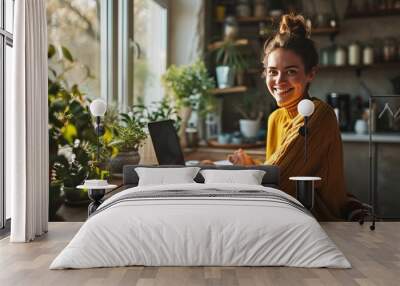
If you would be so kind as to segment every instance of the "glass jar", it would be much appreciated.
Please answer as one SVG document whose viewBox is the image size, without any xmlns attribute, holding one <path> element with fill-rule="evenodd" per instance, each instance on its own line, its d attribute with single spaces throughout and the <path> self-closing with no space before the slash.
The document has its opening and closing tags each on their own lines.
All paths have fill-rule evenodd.
<svg viewBox="0 0 400 286">
<path fill-rule="evenodd" d="M 364 47 L 363 52 L 363 64 L 366 65 L 372 65 L 374 61 L 374 51 L 371 45 L 368 44 Z"/>
<path fill-rule="evenodd" d="M 353 42 L 353 43 L 349 45 L 348 50 L 348 61 L 349 65 L 353 65 L 353 66 L 361 64 L 360 63 L 361 55 L 361 51 L 360 46 L 357 42 Z"/>
<path fill-rule="evenodd" d="M 327 48 L 324 48 L 320 50 L 320 62 L 322 66 L 328 66 L 329 62 L 329 52 Z"/>
<path fill-rule="evenodd" d="M 215 18 L 217 22 L 223 22 L 225 18 L 226 12 L 226 7 L 222 3 L 218 3 L 215 8 Z"/>
<path fill-rule="evenodd" d="M 251 12 L 249 0 L 238 0 L 238 3 L 236 7 L 236 13 L 237 17 L 249 17 L 251 16 Z"/>
<path fill-rule="evenodd" d="M 254 15 L 255 17 L 262 18 L 266 16 L 266 11 L 265 0 L 255 0 L 254 9 Z"/>
<path fill-rule="evenodd" d="M 235 39 L 238 33 L 238 25 L 236 20 L 235 17 L 231 16 L 229 16 L 225 19 L 224 26 L 224 39 L 227 40 L 231 40 Z"/>
<path fill-rule="evenodd" d="M 342 46 L 338 46 L 335 52 L 335 65 L 338 66 L 345 66 L 346 64 L 346 58 L 347 54 L 346 53 L 346 49 Z"/>
<path fill-rule="evenodd" d="M 396 50 L 396 41 L 392 38 L 387 38 L 384 40 L 383 47 L 383 60 L 386 62 L 388 62 L 396 60 L 397 53 Z"/>
</svg>

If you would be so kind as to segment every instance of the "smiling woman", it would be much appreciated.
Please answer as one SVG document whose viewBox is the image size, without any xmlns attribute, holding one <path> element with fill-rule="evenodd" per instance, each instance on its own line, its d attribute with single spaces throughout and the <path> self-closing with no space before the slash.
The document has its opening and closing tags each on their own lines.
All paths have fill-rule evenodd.
<svg viewBox="0 0 400 286">
<path fill-rule="evenodd" d="M 302 16 L 284 15 L 281 21 L 279 31 L 266 42 L 264 50 L 264 74 L 268 90 L 276 101 L 279 108 L 271 114 L 268 120 L 268 131 L 266 149 L 266 164 L 280 166 L 280 189 L 294 196 L 296 192 L 294 183 L 288 180 L 292 176 L 314 176 L 321 177 L 322 181 L 317 185 L 315 208 L 312 210 L 318 219 L 322 220 L 345 219 L 354 220 L 362 218 L 364 214 L 363 205 L 351 195 L 346 192 L 344 179 L 342 145 L 340 133 L 335 115 L 332 109 L 325 103 L 309 96 L 309 87 L 316 74 L 318 62 L 318 55 L 314 43 L 310 38 L 310 32 Z M 310 118 L 308 133 L 309 155 L 305 163 L 303 155 L 305 139 L 298 131 L 303 124 L 303 117 L 298 113 L 297 106 L 300 101 L 306 98 L 313 100 L 316 110 Z M 255 163 L 249 156 L 242 151 L 238 151 L 230 158 L 234 164 Z"/>
</svg>

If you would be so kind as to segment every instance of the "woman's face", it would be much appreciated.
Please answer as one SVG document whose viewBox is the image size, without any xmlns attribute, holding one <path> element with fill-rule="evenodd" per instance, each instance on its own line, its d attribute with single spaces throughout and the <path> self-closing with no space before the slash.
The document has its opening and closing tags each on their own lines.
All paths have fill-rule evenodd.
<svg viewBox="0 0 400 286">
<path fill-rule="evenodd" d="M 315 75 L 315 68 L 310 72 L 306 74 L 305 69 L 302 59 L 298 55 L 291 51 L 283 48 L 278 48 L 271 52 L 268 57 L 265 65 L 266 84 L 270 93 L 272 94 L 279 107 L 285 106 L 289 106 L 296 103 L 299 99 L 303 97 L 307 84 L 311 82 Z"/>
</svg>

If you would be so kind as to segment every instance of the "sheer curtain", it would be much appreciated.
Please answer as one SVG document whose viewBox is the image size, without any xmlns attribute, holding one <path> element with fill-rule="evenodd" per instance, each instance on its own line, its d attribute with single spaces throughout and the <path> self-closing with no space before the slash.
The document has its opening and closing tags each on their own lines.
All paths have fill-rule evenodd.
<svg viewBox="0 0 400 286">
<path fill-rule="evenodd" d="M 13 91 L 12 96 L 6 99 L 6 187 L 11 189 L 11 233 L 10 242 L 28 242 L 47 231 L 48 225 L 48 130 L 47 83 L 47 27 L 44 0 L 20 0 L 15 2 L 14 35 L 14 54 Z"/>
</svg>

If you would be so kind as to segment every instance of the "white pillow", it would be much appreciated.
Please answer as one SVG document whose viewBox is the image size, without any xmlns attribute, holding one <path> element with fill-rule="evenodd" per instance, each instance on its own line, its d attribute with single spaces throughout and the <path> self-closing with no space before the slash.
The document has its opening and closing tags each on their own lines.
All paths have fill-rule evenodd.
<svg viewBox="0 0 400 286">
<path fill-rule="evenodd" d="M 199 173 L 203 176 L 205 180 L 205 184 L 212 183 L 229 183 L 242 184 L 257 185 L 261 185 L 264 176 L 266 172 L 261 170 L 220 170 L 211 169 L 207 170 L 203 170 Z"/>
<path fill-rule="evenodd" d="M 139 179 L 138 186 L 158 185 L 173 184 L 195 183 L 194 179 L 201 168 L 197 167 L 189 167 L 167 168 L 154 168 L 138 167 L 134 169 L 138 175 Z"/>
</svg>

